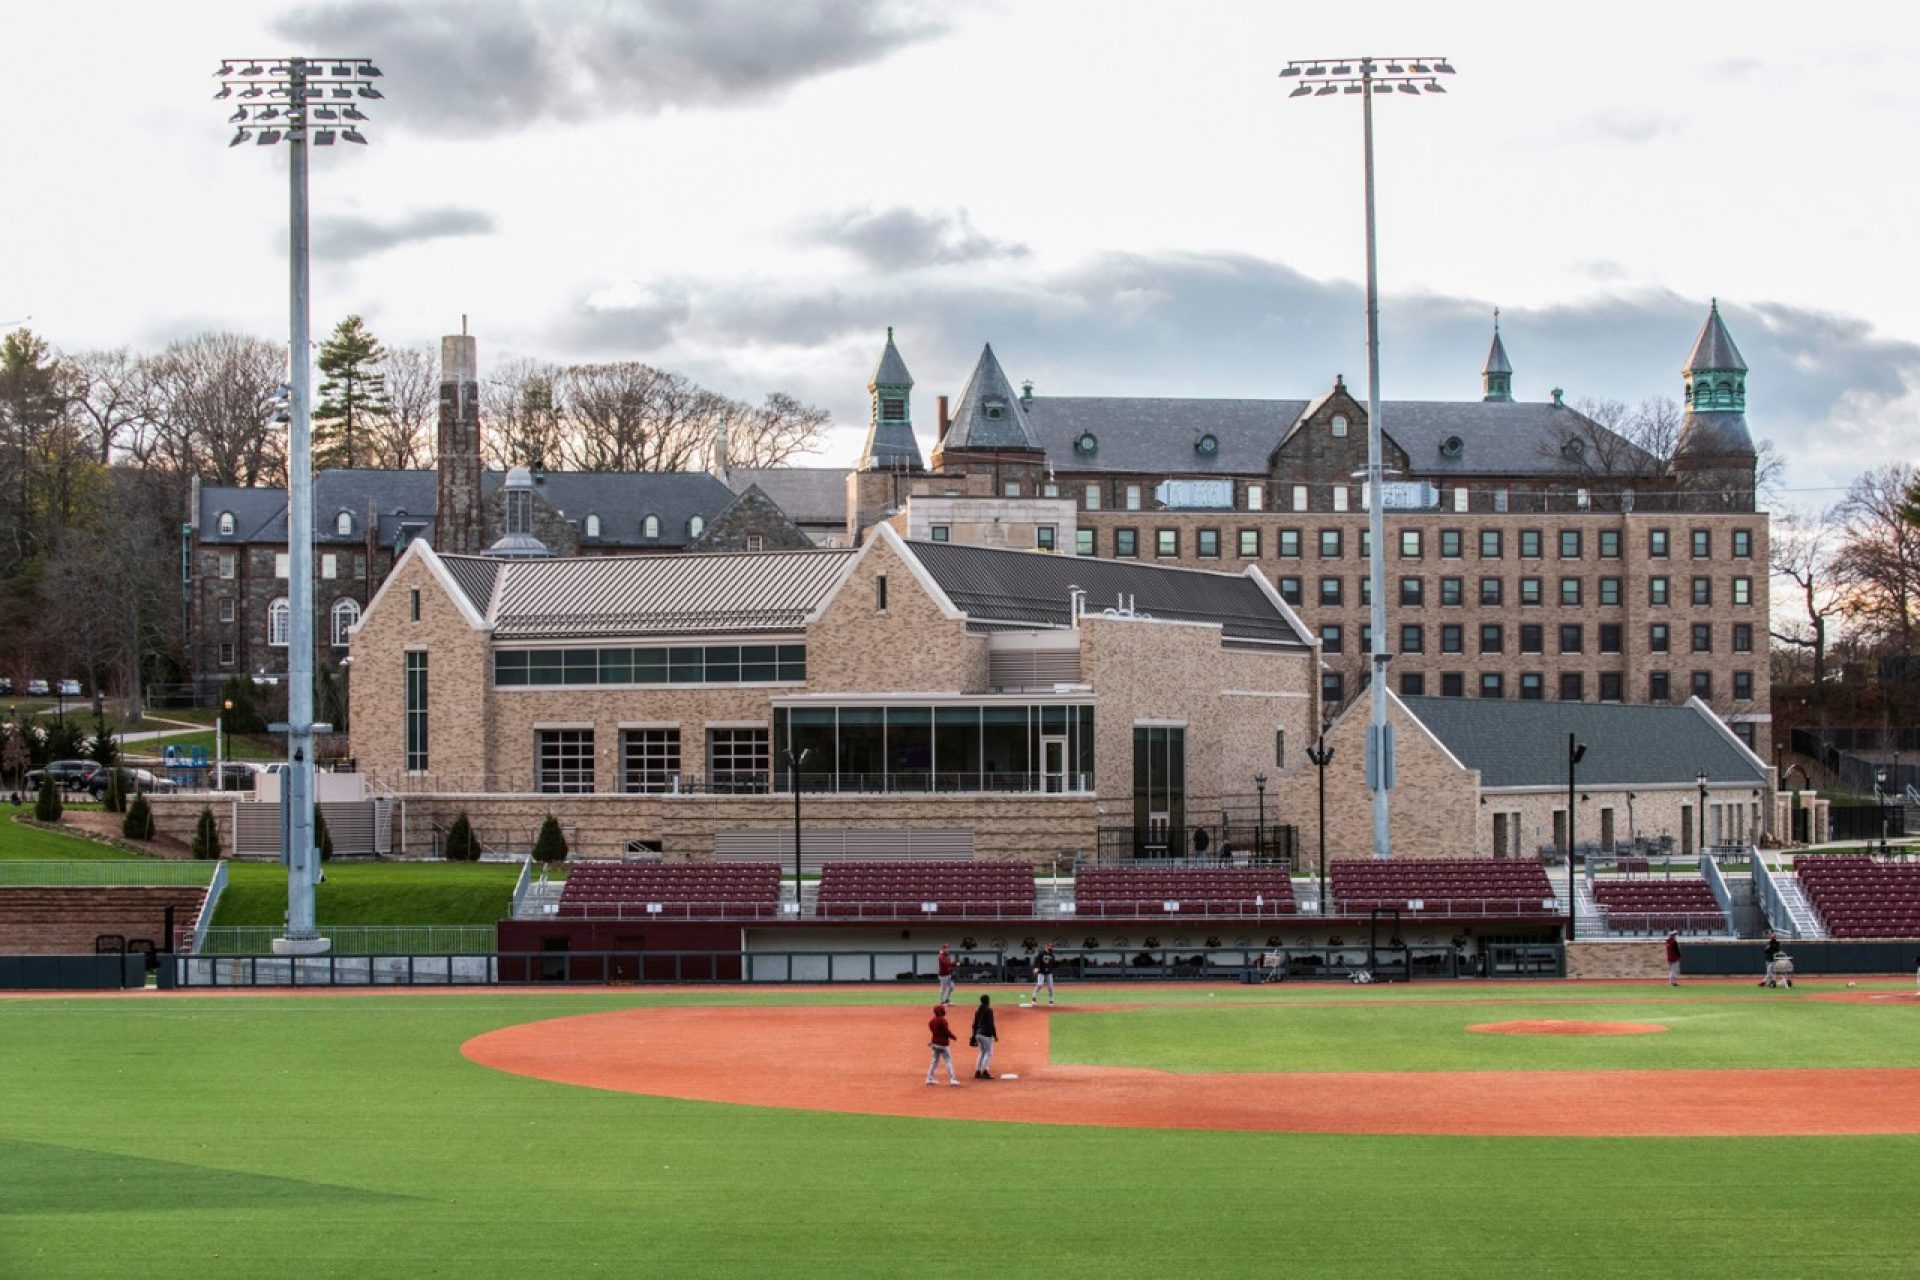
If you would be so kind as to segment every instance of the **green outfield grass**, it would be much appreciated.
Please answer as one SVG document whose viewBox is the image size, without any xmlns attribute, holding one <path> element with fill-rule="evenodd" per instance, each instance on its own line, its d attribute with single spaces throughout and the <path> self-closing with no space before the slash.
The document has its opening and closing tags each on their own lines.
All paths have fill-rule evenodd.
<svg viewBox="0 0 1920 1280">
<path fill-rule="evenodd" d="M 519 872 L 519 864 L 429 862 L 425 863 L 334 862 L 326 865 L 324 882 L 315 890 L 317 923 L 383 925 L 493 924 L 508 913 L 511 893 Z M 229 882 L 216 911 L 215 925 L 279 925 L 284 921 L 287 903 L 286 871 L 276 863 L 231 862 L 228 867 Z"/>
<path fill-rule="evenodd" d="M 13 821 L 15 813 L 10 805 L 0 806 L 0 860 L 54 861 L 63 860 L 128 859 L 136 857 L 129 852 L 73 835 L 48 831 Z M 31 816 L 31 806 L 26 806 L 17 812 Z"/>
<path fill-rule="evenodd" d="M 158 759 L 164 756 L 164 749 L 169 746 L 176 747 L 178 755 L 189 755 L 195 747 L 203 750 L 209 763 L 217 757 L 214 731 L 185 732 L 125 744 L 129 756 Z M 245 761 L 259 761 L 285 758 L 285 749 L 268 737 L 257 738 L 227 733 L 224 758 Z"/>
<path fill-rule="evenodd" d="M 513 1023 L 655 1002 L 899 1003 L 903 1035 L 916 1035 L 923 992 L 855 988 L 823 995 L 762 990 L 271 998 L 148 997 L 0 1002 L 0 1162 L 0 1275 L 29 1277 L 126 1273 L 248 1277 L 288 1271 L 364 1276 L 713 1275 L 1360 1276 L 1910 1276 L 1920 1252 L 1920 1138 L 1662 1140 L 1405 1138 L 1095 1129 L 831 1115 L 673 1101 L 570 1087 L 496 1073 L 459 1056 L 466 1038 Z M 1327 1060 L 1337 1033 L 1418 1050 L 1432 1062 L 1483 1001 L 1371 993 L 1338 1029 L 1309 1001 L 1346 994 L 1325 989 L 1101 992 L 1154 1006 L 1141 1012 L 1057 1017 L 1056 1045 L 1131 1024 L 1164 1066 L 1232 1063 L 1249 1037 L 1267 1047 L 1270 1069 L 1301 1069 L 1296 1044 Z M 1681 1022 L 1669 1046 L 1695 1038 L 1694 1016 L 1729 1019 L 1757 1044 L 1798 1037 L 1792 1023 L 1832 1011 L 1804 1001 L 1707 1001 L 1732 989 L 1580 988 L 1539 986 L 1578 1013 Z M 1876 1008 L 1891 1029 L 1909 1010 Z M 1557 1016 L 1507 1004 L 1504 1016 Z"/>
</svg>

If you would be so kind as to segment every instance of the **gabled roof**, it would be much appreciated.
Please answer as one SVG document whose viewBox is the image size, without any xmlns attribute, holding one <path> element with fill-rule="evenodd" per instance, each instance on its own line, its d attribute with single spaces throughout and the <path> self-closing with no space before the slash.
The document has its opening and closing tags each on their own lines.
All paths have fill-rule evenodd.
<svg viewBox="0 0 1920 1280">
<path fill-rule="evenodd" d="M 1291 400 L 1088 397 L 1035 397 L 1024 412 L 1031 433 L 1059 470 L 1203 476 L 1265 473 L 1272 447 L 1307 408 L 1307 401 Z M 1205 435 L 1214 435 L 1216 448 L 1209 454 L 1195 447 Z M 1079 442 L 1091 434 L 1090 448 Z"/>
<path fill-rule="evenodd" d="M 1467 768 L 1480 770 L 1484 789 L 1567 784 L 1567 736 L 1571 731 L 1588 749 L 1575 774 L 1580 786 L 1625 787 L 1692 783 L 1703 768 L 1711 785 L 1764 785 L 1765 768 L 1698 702 L 1672 706 L 1425 697 L 1403 697 L 1404 704 Z"/>
<path fill-rule="evenodd" d="M 915 540 L 904 544 L 950 600 L 976 626 L 1070 627 L 1070 588 L 1077 586 L 1086 592 L 1084 611 L 1092 615 L 1122 606 L 1157 619 L 1220 624 L 1226 637 L 1308 647 L 1311 639 L 1292 623 L 1279 601 L 1250 576 L 954 543 Z"/>
<path fill-rule="evenodd" d="M 1530 475 L 1547 474 L 1588 475 L 1590 463 L 1582 456 L 1566 454 L 1563 445 L 1607 430 L 1566 404 L 1510 401 L 1394 401 L 1381 405 L 1381 426 L 1385 435 L 1405 450 L 1413 476 L 1442 474 Z M 1616 471 L 1628 473 L 1657 472 L 1662 468 L 1656 459 L 1622 440 L 1614 464 Z M 1457 454 L 1442 453 L 1442 445 L 1456 436 L 1463 445 Z"/>
<path fill-rule="evenodd" d="M 286 542 L 287 498 L 285 488 L 224 486 L 202 486 L 199 496 L 198 539 L 203 544 L 237 545 L 255 541 Z M 234 532 L 230 536 L 219 533 L 219 515 L 224 511 L 234 515 Z"/>
<path fill-rule="evenodd" d="M 728 470 L 727 483 L 737 495 L 756 485 L 783 510 L 791 520 L 800 525 L 832 525 L 844 529 L 847 504 L 846 480 L 852 470 L 845 468 L 784 467 L 752 468 L 733 467 Z"/>
<path fill-rule="evenodd" d="M 697 515 L 707 523 L 734 502 L 735 492 L 706 472 L 547 472 L 535 475 L 534 493 L 546 504 L 583 527 L 586 515 L 599 514 L 602 533 L 592 546 L 679 547 L 691 541 L 690 520 Z M 660 517 L 661 531 L 657 540 L 643 537 L 643 519 L 649 514 Z M 506 472 L 489 471 L 483 479 L 483 492 L 490 495 L 503 484 Z"/>
<path fill-rule="evenodd" d="M 440 557 L 470 600 L 484 588 L 488 598 L 479 606 L 500 639 L 584 638 L 725 634 L 798 630 L 838 581 L 856 551 L 810 549 L 761 553 L 610 556 L 524 560 L 461 556 Z"/>
<path fill-rule="evenodd" d="M 1013 449 L 1038 450 L 1041 446 L 1030 429 L 1022 406 L 989 344 L 983 350 L 955 409 L 947 435 L 942 445 L 943 451 L 971 449 Z"/>
<path fill-rule="evenodd" d="M 1745 372 L 1748 368 L 1720 317 L 1716 298 L 1711 306 L 1709 315 L 1695 343 L 1683 373 L 1708 370 Z"/>
</svg>

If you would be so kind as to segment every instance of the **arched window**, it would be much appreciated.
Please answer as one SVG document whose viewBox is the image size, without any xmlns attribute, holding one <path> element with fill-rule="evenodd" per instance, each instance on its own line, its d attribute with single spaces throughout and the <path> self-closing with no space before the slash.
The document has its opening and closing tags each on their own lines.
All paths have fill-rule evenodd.
<svg viewBox="0 0 1920 1280">
<path fill-rule="evenodd" d="M 651 539 L 657 539 L 660 534 L 660 523 L 658 515 L 649 515 L 644 517 L 642 524 L 642 536 Z"/>
<path fill-rule="evenodd" d="M 337 536 L 351 536 L 354 531 L 354 523 L 352 513 L 343 510 L 338 513 L 335 526 Z"/>
<path fill-rule="evenodd" d="M 284 648 L 289 645 L 291 615 L 288 597 L 279 597 L 271 602 L 268 612 L 268 642 L 270 646 Z"/>
<path fill-rule="evenodd" d="M 601 518 L 596 514 L 590 513 L 585 518 L 584 531 L 585 537 L 598 539 L 601 535 Z"/>
<path fill-rule="evenodd" d="M 232 536 L 235 532 L 236 523 L 233 513 L 224 511 L 218 514 L 217 523 L 218 534 L 222 536 Z"/>
<path fill-rule="evenodd" d="M 357 623 L 361 616 L 361 608 L 357 601 L 349 597 L 343 597 L 335 602 L 331 609 L 332 632 L 332 646 L 343 647 L 349 644 L 349 629 Z"/>
<path fill-rule="evenodd" d="M 688 526 L 689 537 L 695 539 L 701 536 L 706 526 L 704 518 L 698 515 L 694 515 L 689 519 Z"/>
<path fill-rule="evenodd" d="M 530 491 L 513 489 L 506 493 L 506 521 L 508 534 L 531 534 L 531 499 L 532 495 Z"/>
</svg>

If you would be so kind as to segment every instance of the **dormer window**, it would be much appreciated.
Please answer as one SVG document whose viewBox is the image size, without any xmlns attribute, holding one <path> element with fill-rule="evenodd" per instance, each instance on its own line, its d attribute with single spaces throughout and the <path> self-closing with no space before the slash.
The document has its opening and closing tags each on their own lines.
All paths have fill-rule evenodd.
<svg viewBox="0 0 1920 1280">
<path fill-rule="evenodd" d="M 903 397 L 883 396 L 880 400 L 880 417 L 882 422 L 891 423 L 905 422 L 906 418 L 906 402 Z"/>
<path fill-rule="evenodd" d="M 983 402 L 984 417 L 990 421 L 1000 421 L 1005 417 L 1007 405 L 1004 401 L 996 399 L 989 399 Z"/>
<path fill-rule="evenodd" d="M 704 518 L 699 515 L 693 515 L 688 522 L 688 532 L 690 538 L 697 539 L 703 534 L 706 524 Z"/>
<path fill-rule="evenodd" d="M 1098 445 L 1097 437 L 1090 431 L 1085 431 L 1078 436 L 1075 442 L 1075 450 L 1084 455 L 1092 455 L 1097 451 Z"/>
<path fill-rule="evenodd" d="M 598 539 L 601 535 L 601 518 L 596 513 L 591 513 L 586 516 L 584 523 L 584 535 L 589 538 Z"/>
<path fill-rule="evenodd" d="M 354 523 L 351 513 L 343 510 L 336 515 L 335 530 L 337 536 L 351 536 L 354 531 Z"/>
<path fill-rule="evenodd" d="M 233 513 L 222 511 L 217 518 L 217 530 L 220 536 L 234 536 L 236 523 Z"/>
<path fill-rule="evenodd" d="M 531 535 L 532 516 L 531 511 L 531 492 L 518 489 L 510 489 L 506 495 L 506 525 L 508 535 Z"/>
<path fill-rule="evenodd" d="M 644 517 L 642 523 L 642 537 L 649 539 L 657 539 L 660 535 L 660 521 L 658 515 L 649 515 Z"/>
</svg>

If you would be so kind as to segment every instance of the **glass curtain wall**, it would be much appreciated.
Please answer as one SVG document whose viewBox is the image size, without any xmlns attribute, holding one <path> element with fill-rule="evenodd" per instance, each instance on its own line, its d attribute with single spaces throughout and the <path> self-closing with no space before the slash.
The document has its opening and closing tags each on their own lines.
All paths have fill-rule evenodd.
<svg viewBox="0 0 1920 1280">
<path fill-rule="evenodd" d="M 809 752 L 801 781 L 804 790 L 877 792 L 1080 792 L 1094 788 L 1094 710 L 1091 705 L 1012 705 L 774 708 L 774 765 L 776 790 L 790 788 L 786 750 Z"/>
</svg>

